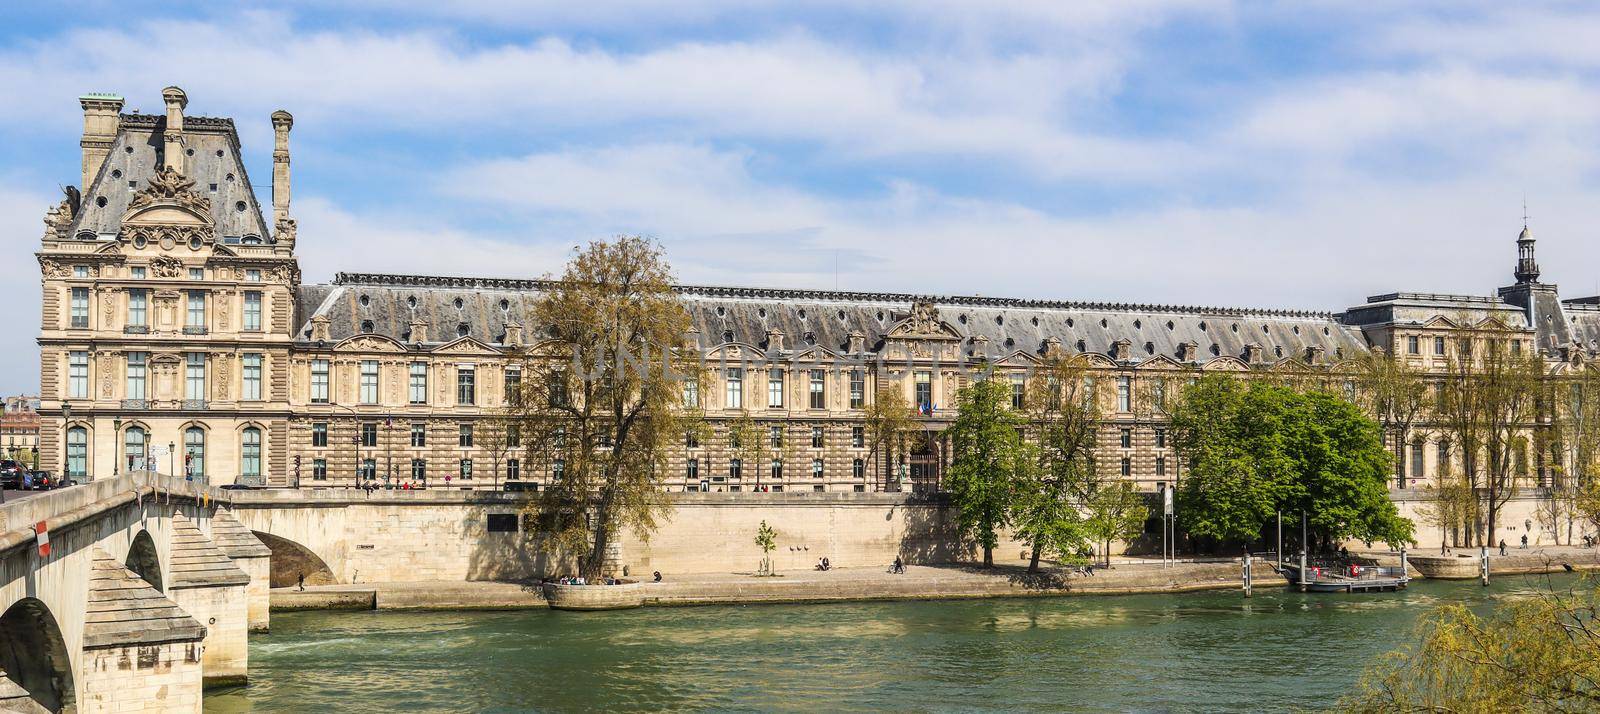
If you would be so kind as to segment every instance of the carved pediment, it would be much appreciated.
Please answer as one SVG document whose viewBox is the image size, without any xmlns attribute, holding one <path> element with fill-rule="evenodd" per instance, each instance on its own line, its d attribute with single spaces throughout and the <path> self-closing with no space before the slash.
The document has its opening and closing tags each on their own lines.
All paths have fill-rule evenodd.
<svg viewBox="0 0 1600 714">
<path fill-rule="evenodd" d="M 168 166 L 164 168 L 149 179 L 145 188 L 134 195 L 130 200 L 127 219 L 164 208 L 171 209 L 183 209 L 179 212 L 190 214 L 194 219 L 210 223 L 210 201 L 193 190 L 194 181 Z"/>
<path fill-rule="evenodd" d="M 354 336 L 342 341 L 334 347 L 336 351 L 347 352 L 385 352 L 389 353 L 404 352 L 405 348 L 394 340 L 385 336 L 365 334 Z"/>
<path fill-rule="evenodd" d="M 462 337 L 441 346 L 432 351 L 439 352 L 448 352 L 472 355 L 497 356 L 501 354 L 500 350 L 485 344 L 471 337 Z"/>
<path fill-rule="evenodd" d="M 940 318 L 938 308 L 930 301 L 917 301 L 913 305 L 910 313 L 890 328 L 888 336 L 898 338 L 951 339 L 961 339 L 961 333 Z"/>
</svg>

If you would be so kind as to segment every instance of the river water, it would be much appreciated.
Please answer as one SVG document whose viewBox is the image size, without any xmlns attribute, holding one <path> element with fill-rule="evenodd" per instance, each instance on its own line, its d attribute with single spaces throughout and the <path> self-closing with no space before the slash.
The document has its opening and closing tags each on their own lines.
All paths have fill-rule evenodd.
<svg viewBox="0 0 1600 714">
<path fill-rule="evenodd" d="M 1307 594 L 1262 588 L 1249 600 L 1236 591 L 1164 595 L 928 602 L 656 608 L 593 614 L 540 611 L 492 612 L 336 612 L 274 613 L 271 634 L 251 637 L 250 686 L 207 695 L 206 712 L 574 711 L 587 709 L 848 711 L 871 709 L 912 710 L 1253 711 L 1327 707 L 1351 688 L 1374 657 L 1411 640 L 1417 617 L 1453 599 L 1487 609 L 1494 601 L 1544 585 L 1568 585 L 1572 578 L 1504 577 L 1487 589 L 1473 583 L 1420 582 L 1402 593 L 1361 595 Z"/>
</svg>

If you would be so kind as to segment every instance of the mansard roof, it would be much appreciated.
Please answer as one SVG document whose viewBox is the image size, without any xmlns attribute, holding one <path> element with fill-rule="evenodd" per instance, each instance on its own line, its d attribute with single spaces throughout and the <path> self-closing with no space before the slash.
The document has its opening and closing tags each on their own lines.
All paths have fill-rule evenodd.
<svg viewBox="0 0 1600 714">
<path fill-rule="evenodd" d="M 1267 359 L 1305 354 L 1309 347 L 1320 347 L 1329 359 L 1366 350 L 1361 330 L 1342 324 L 1336 315 L 1324 312 L 1061 301 L 965 296 L 921 296 L 897 293 L 796 290 L 684 285 L 675 287 L 692 315 L 703 349 L 734 341 L 764 348 L 767 331 L 783 331 L 787 353 L 819 347 L 841 354 L 847 350 L 851 332 L 861 332 L 869 352 L 879 349 L 889 331 L 920 301 L 931 301 L 943 323 L 970 345 L 975 337 L 986 337 L 991 355 L 1041 352 L 1047 339 L 1056 338 L 1067 351 L 1107 354 L 1120 339 L 1129 342 L 1127 362 L 1144 362 L 1155 356 L 1175 357 L 1184 341 L 1197 344 L 1197 361 L 1243 356 L 1248 344 L 1259 345 Z M 543 327 L 532 323 L 532 308 L 548 281 L 340 273 L 332 284 L 301 286 L 296 339 L 309 341 L 313 316 L 327 317 L 331 343 L 365 332 L 389 336 L 411 346 L 410 324 L 415 320 L 427 324 L 427 344 L 436 346 L 464 335 L 491 344 L 503 344 L 508 323 L 525 325 L 524 342 L 533 343 L 541 339 Z"/>
<path fill-rule="evenodd" d="M 244 236 L 256 236 L 264 242 L 272 241 L 240 155 L 239 140 L 232 119 L 186 116 L 182 124 L 185 147 L 184 175 L 195 182 L 194 190 L 209 200 L 218 242 L 236 242 Z M 84 189 L 83 204 L 67 235 L 78 238 L 87 232 L 99 238 L 116 234 L 132 199 L 162 167 L 159 155 L 163 148 L 166 116 L 122 113 L 117 136 L 92 185 Z"/>
</svg>

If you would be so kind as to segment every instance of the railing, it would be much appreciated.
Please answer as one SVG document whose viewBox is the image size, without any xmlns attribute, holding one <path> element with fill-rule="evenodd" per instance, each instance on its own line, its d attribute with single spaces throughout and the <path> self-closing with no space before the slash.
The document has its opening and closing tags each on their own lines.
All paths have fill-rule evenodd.
<svg viewBox="0 0 1600 714">
<path fill-rule="evenodd" d="M 124 334 L 149 334 L 149 327 L 145 325 L 128 325 L 123 328 Z"/>
<path fill-rule="evenodd" d="M 148 408 L 148 400 L 144 399 L 122 399 L 120 403 L 122 409 L 143 410 Z"/>
</svg>

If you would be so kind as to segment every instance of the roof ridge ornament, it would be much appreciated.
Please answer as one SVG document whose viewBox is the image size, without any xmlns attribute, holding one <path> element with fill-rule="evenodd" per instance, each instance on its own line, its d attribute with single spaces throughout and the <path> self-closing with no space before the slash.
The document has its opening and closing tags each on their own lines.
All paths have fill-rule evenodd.
<svg viewBox="0 0 1600 714">
<path fill-rule="evenodd" d="M 145 188 L 134 195 L 129 204 L 129 212 L 160 203 L 174 203 L 195 212 L 209 220 L 210 216 L 210 206 L 208 201 L 192 189 L 196 182 L 170 166 L 165 166 L 149 179 Z"/>
</svg>

